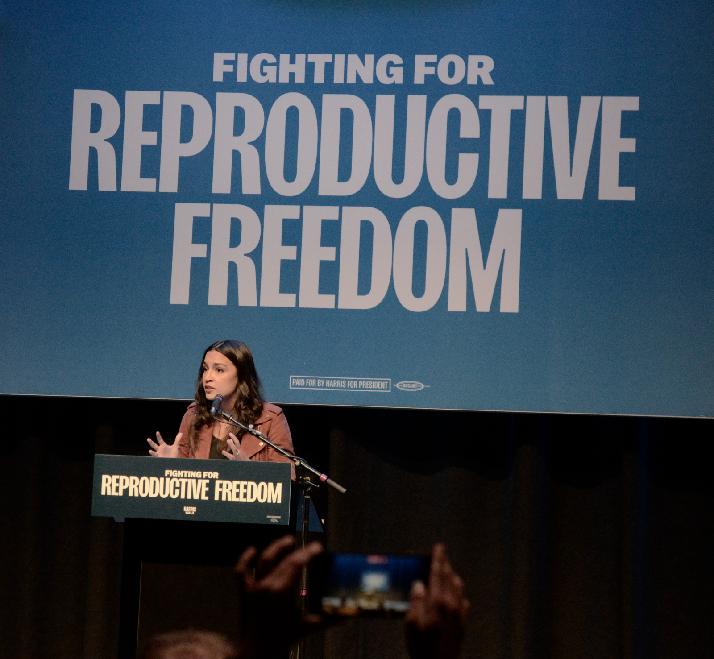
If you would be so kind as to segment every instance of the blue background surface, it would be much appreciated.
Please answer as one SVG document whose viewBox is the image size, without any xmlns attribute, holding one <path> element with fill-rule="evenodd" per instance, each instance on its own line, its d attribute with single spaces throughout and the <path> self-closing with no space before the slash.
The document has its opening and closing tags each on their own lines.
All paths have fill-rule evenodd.
<svg viewBox="0 0 714 659">
<path fill-rule="evenodd" d="M 661 415 L 714 416 L 714 365 L 712 357 L 714 155 L 711 128 L 714 105 L 713 5 L 709 2 L 554 2 L 293 2 L 285 1 L 121 2 L 109 5 L 91 2 L 4 2 L 0 7 L 0 216 L 4 233 L 0 247 L 0 389 L 1 393 L 169 398 L 191 398 L 202 348 L 220 338 L 241 338 L 252 348 L 268 397 L 276 402 Z M 348 198 L 317 195 L 317 172 L 305 193 L 289 198 L 272 193 L 263 169 L 263 195 L 243 198 L 235 181 L 232 195 L 211 194 L 212 142 L 196 157 L 182 159 L 178 193 L 99 192 L 91 163 L 88 191 L 68 190 L 74 89 L 106 90 L 123 105 L 126 90 L 193 91 L 215 104 L 215 91 L 242 91 L 258 97 L 267 112 L 277 96 L 295 90 L 310 97 L 319 114 L 322 93 L 358 94 L 373 109 L 376 94 L 426 94 L 430 110 L 444 94 L 567 95 L 570 103 L 571 150 L 580 96 L 639 96 L 640 112 L 624 112 L 622 136 L 637 138 L 636 154 L 621 154 L 620 185 L 637 187 L 636 201 L 598 201 L 599 121 L 583 200 L 557 200 L 547 119 L 542 200 L 521 200 L 524 112 L 513 112 L 508 199 L 487 199 L 489 111 L 480 111 L 479 174 L 468 196 L 449 202 L 434 195 L 424 174 L 419 190 L 404 200 L 389 199 L 378 191 L 371 174 L 362 190 Z M 401 307 L 391 286 L 382 304 L 371 310 L 237 307 L 234 277 L 227 307 L 207 306 L 208 258 L 193 261 L 190 305 L 169 305 L 175 203 L 245 203 L 261 216 L 264 204 L 377 206 L 389 218 L 393 231 L 405 210 L 422 204 L 436 209 L 448 228 L 452 207 L 475 207 L 485 254 L 499 208 L 523 208 L 519 314 L 498 312 L 499 285 L 489 313 L 476 313 L 471 292 L 466 313 L 447 312 L 446 289 L 433 309 L 418 314 Z M 405 61 L 405 85 L 325 85 L 213 83 L 213 52 L 399 54 Z M 490 55 L 494 60 L 493 86 L 445 86 L 433 77 L 424 85 L 412 85 L 406 68 L 416 54 Z M 289 375 L 371 377 L 422 382 L 424 390 L 383 393 L 290 390 Z M 158 177 L 159 147 L 144 147 L 141 175 Z M 336 292 L 338 264 L 322 265 L 323 292 Z M 286 263 L 281 291 L 297 292 L 298 265 Z M 143 130 L 161 130 L 161 106 L 147 106 Z M 210 242 L 209 220 L 195 223 L 194 242 Z M 122 126 L 113 138 L 121 178 Z M 324 231 L 323 244 L 339 246 L 339 232 Z M 298 230 L 284 241 L 300 246 Z"/>
</svg>

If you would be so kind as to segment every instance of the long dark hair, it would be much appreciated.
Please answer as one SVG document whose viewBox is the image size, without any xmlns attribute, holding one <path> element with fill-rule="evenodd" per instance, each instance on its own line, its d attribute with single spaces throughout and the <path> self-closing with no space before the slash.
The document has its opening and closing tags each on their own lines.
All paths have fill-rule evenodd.
<svg viewBox="0 0 714 659">
<path fill-rule="evenodd" d="M 229 359 L 237 367 L 238 385 L 238 396 L 234 407 L 231 413 L 236 419 L 245 425 L 249 425 L 255 422 L 261 414 L 264 403 L 261 383 L 254 365 L 253 356 L 249 349 L 243 342 L 236 340 L 223 340 L 210 345 L 203 353 L 198 375 L 195 399 L 199 409 L 193 420 L 189 434 L 189 442 L 191 453 L 195 454 L 199 431 L 203 427 L 212 423 L 213 419 L 210 413 L 212 401 L 207 400 L 203 386 L 203 366 L 207 353 L 211 351 L 217 351 Z M 241 437 L 242 431 L 234 431 L 237 436 Z"/>
</svg>

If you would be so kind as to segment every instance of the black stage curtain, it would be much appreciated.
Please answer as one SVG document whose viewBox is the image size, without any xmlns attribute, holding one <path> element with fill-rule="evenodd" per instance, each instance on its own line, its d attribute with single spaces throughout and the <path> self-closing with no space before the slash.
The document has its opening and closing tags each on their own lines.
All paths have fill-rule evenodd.
<svg viewBox="0 0 714 659">
<path fill-rule="evenodd" d="M 347 496 L 332 492 L 317 498 L 319 516 L 327 518 L 327 547 L 347 551 L 426 552 L 437 539 L 446 542 L 455 567 L 464 577 L 473 607 L 463 656 L 480 658 L 629 659 L 714 657 L 714 486 L 707 452 L 714 437 L 714 420 L 311 407 L 287 405 L 286 410 L 298 452 L 348 488 Z M 89 516 L 93 453 L 139 454 L 145 451 L 145 437 L 157 429 L 172 438 L 186 402 L 2 396 L 0 402 L 1 419 L 0 536 L 0 653 L 9 659 L 117 657 L 123 524 Z M 330 659 L 381 659 L 406 657 L 400 622 L 365 620 L 330 630 L 309 651 Z M 230 588 L 215 601 L 216 611 L 225 608 Z M 181 621 L 192 620 L 191 611 L 183 611 Z M 195 575 L 186 588 L 196 588 Z"/>
</svg>

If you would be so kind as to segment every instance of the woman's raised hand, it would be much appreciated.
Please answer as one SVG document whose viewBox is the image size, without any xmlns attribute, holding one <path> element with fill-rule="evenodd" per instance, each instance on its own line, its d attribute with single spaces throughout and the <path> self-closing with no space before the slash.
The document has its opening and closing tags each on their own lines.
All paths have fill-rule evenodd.
<svg viewBox="0 0 714 659">
<path fill-rule="evenodd" d="M 156 434 L 157 441 L 155 443 L 151 438 L 147 438 L 147 441 L 151 448 L 150 448 L 149 452 L 151 456 L 158 457 L 179 458 L 179 446 L 183 433 L 178 433 L 172 445 L 165 443 L 160 433 L 158 431 Z"/>
<path fill-rule="evenodd" d="M 244 452 L 242 451 L 240 443 L 235 434 L 229 433 L 227 441 L 230 451 L 223 450 L 222 453 L 225 457 L 231 460 L 246 460 L 248 459 Z"/>
</svg>

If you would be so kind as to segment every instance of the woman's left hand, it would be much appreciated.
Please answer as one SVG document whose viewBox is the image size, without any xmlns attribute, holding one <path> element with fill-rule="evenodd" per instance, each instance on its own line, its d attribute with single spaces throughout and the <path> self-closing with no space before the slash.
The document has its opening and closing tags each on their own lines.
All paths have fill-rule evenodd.
<svg viewBox="0 0 714 659">
<path fill-rule="evenodd" d="M 160 457 L 179 458 L 180 443 L 183 435 L 180 431 L 176 437 L 173 444 L 167 444 L 163 439 L 160 433 L 157 430 L 156 437 L 157 439 L 155 443 L 151 438 L 147 438 L 147 442 L 151 447 L 149 451 L 150 455 L 154 457 Z"/>
<path fill-rule="evenodd" d="M 230 451 L 223 450 L 222 454 L 230 460 L 248 460 L 248 458 L 242 450 L 240 443 L 235 434 L 229 433 L 227 441 Z"/>
</svg>

